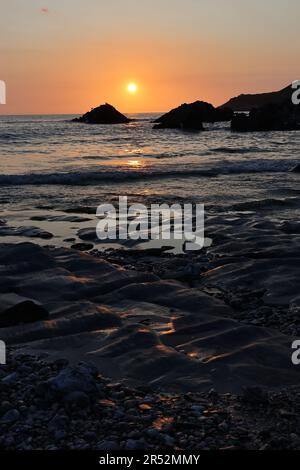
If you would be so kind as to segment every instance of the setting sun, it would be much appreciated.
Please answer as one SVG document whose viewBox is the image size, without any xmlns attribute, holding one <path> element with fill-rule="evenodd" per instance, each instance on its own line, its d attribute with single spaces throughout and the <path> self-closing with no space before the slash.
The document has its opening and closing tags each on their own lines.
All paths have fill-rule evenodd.
<svg viewBox="0 0 300 470">
<path fill-rule="evenodd" d="M 137 86 L 136 84 L 132 82 L 133 83 L 129 83 L 127 86 L 127 90 L 131 93 L 135 93 L 137 90 Z"/>
</svg>

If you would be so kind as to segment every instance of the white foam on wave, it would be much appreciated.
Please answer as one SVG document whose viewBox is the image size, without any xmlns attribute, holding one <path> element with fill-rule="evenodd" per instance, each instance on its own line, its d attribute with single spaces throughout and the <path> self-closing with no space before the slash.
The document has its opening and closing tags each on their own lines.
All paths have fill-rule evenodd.
<svg viewBox="0 0 300 470">
<path fill-rule="evenodd" d="M 298 162 L 290 159 L 280 160 L 266 159 L 264 160 L 239 161 L 218 163 L 212 167 L 207 166 L 188 168 L 185 165 L 180 168 L 172 167 L 167 167 L 156 169 L 138 170 L 110 170 L 106 169 L 94 171 L 86 171 L 82 170 L 75 172 L 41 173 L 9 174 L 0 175 L 0 186 L 44 185 L 91 185 L 102 181 L 123 182 L 121 181 L 139 180 L 155 178 L 175 178 L 198 177 L 212 177 L 222 175 L 253 173 L 259 173 L 290 172 Z"/>
</svg>

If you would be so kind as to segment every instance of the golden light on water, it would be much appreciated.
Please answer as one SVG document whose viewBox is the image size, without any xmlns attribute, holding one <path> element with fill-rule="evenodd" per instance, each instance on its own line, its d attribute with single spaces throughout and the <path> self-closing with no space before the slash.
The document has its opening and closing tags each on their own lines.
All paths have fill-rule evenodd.
<svg viewBox="0 0 300 470">
<path fill-rule="evenodd" d="M 127 163 L 129 166 L 137 168 L 142 166 L 142 163 L 140 161 L 136 160 L 129 160 Z"/>
</svg>

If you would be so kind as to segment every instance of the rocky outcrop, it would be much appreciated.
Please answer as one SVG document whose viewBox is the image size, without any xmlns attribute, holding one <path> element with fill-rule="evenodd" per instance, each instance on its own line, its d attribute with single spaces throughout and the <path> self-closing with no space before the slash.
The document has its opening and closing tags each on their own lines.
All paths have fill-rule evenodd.
<svg viewBox="0 0 300 470">
<path fill-rule="evenodd" d="M 210 234 L 219 229 L 231 234 L 210 248 L 208 257 L 199 258 L 199 253 L 191 254 L 185 259 L 167 254 L 127 250 L 127 255 L 107 253 L 105 260 L 102 253 L 91 255 L 63 248 L 41 247 L 29 243 L 0 245 L 1 290 L 8 292 L 12 289 L 28 298 L 33 298 L 47 309 L 49 317 L 44 320 L 26 324 L 0 327 L 0 337 L 11 350 L 17 348 L 26 354 L 30 352 L 48 354 L 56 359 L 69 359 L 72 364 L 85 360 L 96 365 L 100 374 L 106 374 L 118 381 L 125 380 L 170 391 L 207 391 L 213 388 L 217 391 L 239 393 L 244 386 L 258 386 L 270 389 L 299 383 L 299 371 L 291 361 L 291 338 L 299 336 L 298 316 L 300 263 L 296 244 L 280 227 L 264 225 L 253 233 L 247 218 L 242 225 L 240 220 L 223 225 L 224 221 L 212 221 L 208 228 Z M 83 388 L 90 380 L 90 372 L 82 369 L 79 375 L 68 369 L 53 382 L 46 382 L 46 388 L 51 397 L 65 403 L 86 403 L 94 390 Z M 207 290 L 212 285 L 216 290 L 216 295 L 207 294 Z M 14 376 L 5 378 L 8 382 L 17 381 Z M 254 223 L 262 223 L 261 212 Z M 298 227 L 285 227 L 294 232 Z"/>
<path fill-rule="evenodd" d="M 229 108 L 225 109 L 216 108 L 209 103 L 201 101 L 197 101 L 189 104 L 184 104 L 159 117 L 159 118 L 155 120 L 155 129 L 161 129 L 170 128 L 192 130 L 203 130 L 203 122 L 210 122 L 227 121 L 231 119 L 233 114 Z"/>
<path fill-rule="evenodd" d="M 222 109 L 229 107 L 234 111 L 249 111 L 253 108 L 258 108 L 268 104 L 278 104 L 282 103 L 286 101 L 291 101 L 291 97 L 293 90 L 290 85 L 281 90 L 274 92 L 263 93 L 255 94 L 242 94 L 236 97 L 232 98 L 227 102 L 220 107 Z"/>
<path fill-rule="evenodd" d="M 127 123 L 131 120 L 117 110 L 111 105 L 106 103 L 97 107 L 86 113 L 82 116 L 78 118 L 73 119 L 73 122 L 78 122 L 92 124 L 118 124 Z"/>
<path fill-rule="evenodd" d="M 299 106 L 296 106 L 291 103 L 285 103 L 280 105 L 276 104 L 272 104 L 266 105 L 260 108 L 255 108 L 250 111 L 249 116 L 243 113 L 237 114 L 234 116 L 231 122 L 231 131 L 244 132 L 271 131 L 281 131 L 300 130 L 300 111 Z"/>
<path fill-rule="evenodd" d="M 292 170 L 292 172 L 299 173 L 300 173 L 300 164 L 296 165 Z"/>
<path fill-rule="evenodd" d="M 0 237 L 4 236 L 13 236 L 33 238 L 49 239 L 53 238 L 53 234 L 45 230 L 38 227 L 32 226 L 27 226 L 15 227 L 9 226 L 0 222 Z"/>
<path fill-rule="evenodd" d="M 38 321 L 47 319 L 49 315 L 47 311 L 40 303 L 33 300 L 29 298 L 23 297 L 13 293 L 9 294 L 4 294 L 0 296 L 0 328 L 8 327 L 24 323 L 32 323 Z"/>
</svg>

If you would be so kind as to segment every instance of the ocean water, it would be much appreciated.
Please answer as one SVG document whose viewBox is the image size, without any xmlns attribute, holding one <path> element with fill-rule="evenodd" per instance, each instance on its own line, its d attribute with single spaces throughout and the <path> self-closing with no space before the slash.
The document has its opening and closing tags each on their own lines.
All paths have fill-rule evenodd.
<svg viewBox="0 0 300 470">
<path fill-rule="evenodd" d="M 300 162 L 300 132 L 274 132 L 239 134 L 230 132 L 229 123 L 206 124 L 206 130 L 199 133 L 152 129 L 156 114 L 130 115 L 135 120 L 126 125 L 89 125 L 71 122 L 72 116 L 0 116 L 0 196 L 2 215 L 13 226 L 40 226 L 41 222 L 34 219 L 39 215 L 74 213 L 87 214 L 92 219 L 98 205 L 107 202 L 115 201 L 119 195 L 127 195 L 131 202 L 199 202 L 204 203 L 210 215 L 223 214 L 231 215 L 241 211 L 271 211 L 273 217 L 289 219 L 298 215 L 299 175 L 290 171 Z M 54 241 L 73 235 L 79 227 L 91 226 L 91 223 L 80 225 L 47 221 L 41 224 L 54 234 Z M 4 237 L 9 241 L 12 237 Z"/>
</svg>

